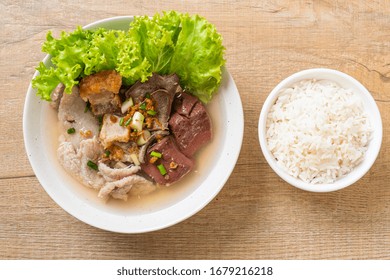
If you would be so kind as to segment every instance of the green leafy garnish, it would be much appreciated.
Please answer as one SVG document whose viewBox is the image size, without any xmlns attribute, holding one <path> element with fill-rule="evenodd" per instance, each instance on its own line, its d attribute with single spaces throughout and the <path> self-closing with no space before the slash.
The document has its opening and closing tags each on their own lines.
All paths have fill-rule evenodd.
<svg viewBox="0 0 390 280">
<path fill-rule="evenodd" d="M 96 171 L 98 171 L 98 165 L 94 162 L 90 160 L 87 162 L 87 166 Z"/>
<path fill-rule="evenodd" d="M 127 126 L 129 125 L 132 119 L 131 116 L 125 123 L 124 125 Z"/>
<path fill-rule="evenodd" d="M 149 154 L 153 157 L 161 158 L 162 156 L 162 154 L 161 153 L 156 151 L 153 151 Z"/>
<path fill-rule="evenodd" d="M 50 61 L 53 66 L 46 66 L 41 62 L 37 68 L 40 74 L 32 80 L 32 84 L 40 98 L 49 101 L 51 93 L 59 83 L 65 84 L 65 93 L 71 93 L 72 87 L 78 84 L 82 77 L 104 70 L 115 70 L 122 76 L 124 85 L 131 85 L 138 81 L 145 82 L 154 72 L 162 75 L 175 73 L 179 76 L 182 86 L 205 103 L 211 100 L 212 96 L 217 90 L 221 81 L 221 69 L 225 62 L 223 57 L 224 49 L 221 36 L 217 32 L 214 26 L 204 18 L 197 15 L 192 16 L 173 11 L 157 14 L 151 18 L 145 16 L 135 17 L 128 31 L 99 29 L 93 31 L 89 30 L 84 30 L 80 27 L 71 33 L 62 32 L 59 38 L 55 39 L 50 31 L 47 35 L 46 41 L 41 49 L 52 56 Z"/>
<path fill-rule="evenodd" d="M 74 134 L 76 130 L 74 130 L 76 129 L 72 127 L 72 128 L 67 129 L 67 133 L 70 134 Z"/>
<path fill-rule="evenodd" d="M 163 176 L 167 174 L 167 172 L 163 164 L 159 164 L 158 166 L 157 164 L 157 167 L 161 175 Z"/>
<path fill-rule="evenodd" d="M 147 110 L 147 114 L 153 116 L 154 116 L 158 113 L 154 110 Z"/>
</svg>

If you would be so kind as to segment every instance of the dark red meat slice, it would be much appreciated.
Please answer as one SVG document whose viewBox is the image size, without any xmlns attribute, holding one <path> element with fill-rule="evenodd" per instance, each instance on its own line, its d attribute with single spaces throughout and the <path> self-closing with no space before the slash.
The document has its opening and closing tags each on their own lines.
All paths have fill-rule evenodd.
<svg viewBox="0 0 390 280">
<path fill-rule="evenodd" d="M 165 136 L 162 140 L 158 142 L 154 145 L 149 148 L 145 156 L 145 162 L 141 166 L 142 170 L 151 178 L 157 183 L 163 185 L 169 185 L 180 180 L 184 176 L 191 171 L 194 166 L 194 161 L 183 154 L 178 148 L 172 136 Z M 151 157 L 150 152 L 155 151 L 161 153 L 162 157 L 152 164 L 150 161 Z M 157 167 L 160 164 L 162 164 L 167 172 L 167 175 L 162 175 Z"/>
<path fill-rule="evenodd" d="M 191 157 L 205 144 L 211 140 L 212 136 L 212 130 L 211 121 L 203 104 L 194 97 L 182 92 L 175 100 L 173 107 L 174 111 L 169 121 L 169 128 L 177 143 L 179 148 L 187 157 Z"/>
<path fill-rule="evenodd" d="M 192 96 L 183 92 L 178 94 L 174 100 L 173 107 L 173 112 L 176 112 L 184 116 L 189 117 L 192 110 L 196 103 L 200 102 L 199 101 L 196 97 Z"/>
</svg>

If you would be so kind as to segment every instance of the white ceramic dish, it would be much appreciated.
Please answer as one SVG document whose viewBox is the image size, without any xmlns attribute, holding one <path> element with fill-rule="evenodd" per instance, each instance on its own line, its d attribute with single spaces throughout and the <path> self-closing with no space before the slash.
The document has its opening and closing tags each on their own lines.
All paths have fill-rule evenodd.
<svg viewBox="0 0 390 280">
<path fill-rule="evenodd" d="M 305 70 L 294 74 L 280 82 L 271 92 L 267 98 L 262 108 L 259 120 L 258 127 L 259 140 L 263 154 L 272 169 L 284 180 L 288 183 L 296 187 L 307 191 L 318 192 L 326 192 L 335 191 L 346 187 L 354 183 L 364 176 L 372 166 L 376 159 L 380 149 L 382 140 L 382 123 L 380 113 L 374 99 L 365 87 L 355 79 L 344 73 L 329 69 L 320 68 Z M 345 88 L 350 88 L 360 95 L 363 100 L 364 105 L 370 119 L 373 129 L 374 129 L 370 143 L 363 162 L 359 165 L 350 173 L 331 184 L 310 184 L 296 178 L 281 170 L 277 164 L 275 159 L 267 147 L 266 134 L 266 121 L 269 110 L 275 102 L 281 89 L 288 87 L 297 82 L 306 79 L 315 79 L 319 80 L 323 79 L 333 81 Z"/>
<path fill-rule="evenodd" d="M 56 151 L 58 143 L 57 118 L 55 111 L 51 108 L 48 103 L 39 99 L 30 85 L 26 97 L 23 119 L 23 128 L 25 145 L 29 160 L 36 175 L 42 186 L 53 200 L 66 211 L 83 222 L 105 230 L 124 233 L 138 233 L 158 230 L 175 224 L 195 214 L 208 204 L 220 191 L 231 174 L 238 158 L 242 143 L 244 123 L 242 106 L 239 94 L 235 84 L 228 71 L 224 69 L 221 87 L 208 106 L 208 111 L 213 122 L 214 138 L 212 142 L 200 152 L 197 162 L 197 170 L 176 185 L 162 189 L 148 196 L 141 198 L 132 198 L 126 203 L 112 200 L 107 203 L 98 200 L 96 192 L 85 187 L 65 172 L 59 164 L 56 155 Z M 101 27 L 126 30 L 133 18 L 129 16 L 111 18 L 98 21 L 86 26 L 86 30 Z M 50 59 L 48 55 L 43 61 L 47 64 Z"/>
</svg>

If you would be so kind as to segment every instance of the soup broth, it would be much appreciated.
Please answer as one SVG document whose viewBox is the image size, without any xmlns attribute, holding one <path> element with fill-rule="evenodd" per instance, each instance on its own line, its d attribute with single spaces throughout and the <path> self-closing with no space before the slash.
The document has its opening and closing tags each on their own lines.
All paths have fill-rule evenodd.
<svg viewBox="0 0 390 280">
<path fill-rule="evenodd" d="M 57 170 L 61 178 L 59 178 L 77 197 L 85 202 L 103 210 L 116 214 L 124 213 L 137 215 L 141 213 L 151 213 L 175 204 L 178 201 L 190 195 L 196 188 L 200 186 L 219 157 L 223 137 L 221 126 L 221 121 L 224 115 L 221 98 L 217 94 L 210 103 L 206 105 L 213 127 L 213 139 L 195 154 L 195 168 L 181 180 L 170 186 L 158 186 L 156 191 L 144 196 L 129 196 L 127 201 L 110 198 L 107 202 L 97 197 L 98 191 L 90 188 L 82 184 L 65 171 L 57 159 L 57 151 L 59 144 L 59 139 L 61 132 L 60 124 L 58 123 L 57 112 L 46 103 L 42 111 L 41 124 L 41 132 L 45 139 L 43 144 L 49 147 L 47 157 L 52 164 L 53 168 Z"/>
</svg>

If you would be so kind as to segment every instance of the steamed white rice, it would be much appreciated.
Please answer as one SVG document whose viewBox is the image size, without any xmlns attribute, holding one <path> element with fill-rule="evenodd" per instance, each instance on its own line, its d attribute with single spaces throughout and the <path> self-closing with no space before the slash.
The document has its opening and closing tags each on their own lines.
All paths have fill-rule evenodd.
<svg viewBox="0 0 390 280">
<path fill-rule="evenodd" d="M 279 92 L 278 98 L 268 114 L 267 121 L 267 143 L 269 149 L 277 161 L 278 165 L 291 175 L 306 182 L 315 184 L 324 183 L 331 183 L 353 170 L 363 159 L 370 139 L 371 129 L 368 117 L 365 112 L 361 98 L 350 89 L 345 89 L 333 82 L 325 80 L 303 80 Z"/>
</svg>

